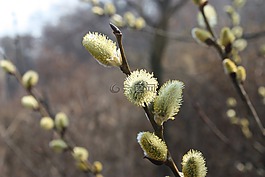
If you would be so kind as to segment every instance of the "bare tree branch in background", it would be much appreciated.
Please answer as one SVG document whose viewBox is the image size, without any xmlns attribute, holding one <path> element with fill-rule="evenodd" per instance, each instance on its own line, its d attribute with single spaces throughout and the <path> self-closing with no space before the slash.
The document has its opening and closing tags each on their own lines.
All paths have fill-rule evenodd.
<svg viewBox="0 0 265 177">
<path fill-rule="evenodd" d="M 262 31 L 250 33 L 243 34 L 243 38 L 247 40 L 254 40 L 258 38 L 265 37 L 265 30 L 262 30 Z"/>
</svg>

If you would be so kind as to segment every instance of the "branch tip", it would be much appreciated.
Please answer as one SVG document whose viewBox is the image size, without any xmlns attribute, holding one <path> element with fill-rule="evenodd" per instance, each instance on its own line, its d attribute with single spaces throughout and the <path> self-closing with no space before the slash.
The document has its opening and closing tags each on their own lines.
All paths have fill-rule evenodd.
<svg viewBox="0 0 265 177">
<path fill-rule="evenodd" d="M 111 23 L 109 23 L 110 26 L 113 31 L 114 34 L 120 34 L 121 35 L 122 34 L 119 28 L 113 24 Z"/>
</svg>

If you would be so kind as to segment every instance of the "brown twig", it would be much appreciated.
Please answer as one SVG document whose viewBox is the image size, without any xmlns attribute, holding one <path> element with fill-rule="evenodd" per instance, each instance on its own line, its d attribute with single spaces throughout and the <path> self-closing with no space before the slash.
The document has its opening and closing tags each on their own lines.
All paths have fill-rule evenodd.
<svg viewBox="0 0 265 177">
<path fill-rule="evenodd" d="M 226 144 L 229 144 L 230 143 L 228 138 L 219 130 L 215 124 L 214 124 L 200 107 L 198 103 L 194 103 L 193 106 L 198 113 L 200 118 L 201 118 L 210 129 L 220 140 Z"/>
<path fill-rule="evenodd" d="M 129 76 L 131 72 L 128 64 L 127 61 L 124 50 L 122 43 L 122 34 L 118 27 L 117 28 L 114 24 L 110 23 L 110 27 L 111 27 L 115 36 L 117 40 L 121 55 L 122 59 L 122 65 L 120 67 L 121 71 L 128 76 L 128 74 Z"/>
</svg>

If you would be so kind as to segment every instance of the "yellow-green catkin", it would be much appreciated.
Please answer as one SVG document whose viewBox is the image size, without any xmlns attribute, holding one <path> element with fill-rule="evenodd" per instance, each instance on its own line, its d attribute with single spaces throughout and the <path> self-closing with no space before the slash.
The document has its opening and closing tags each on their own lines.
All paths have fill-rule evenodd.
<svg viewBox="0 0 265 177">
<path fill-rule="evenodd" d="M 205 160 L 201 152 L 194 150 L 190 150 L 183 156 L 182 161 L 182 170 L 184 177 L 205 177 L 207 172 L 207 168 L 205 164 Z"/>
<path fill-rule="evenodd" d="M 234 42 L 235 38 L 234 34 L 231 32 L 230 28 L 226 27 L 224 27 L 221 31 L 220 37 L 220 41 L 222 45 L 226 47 L 227 46 L 230 44 L 232 44 Z"/>
<path fill-rule="evenodd" d="M 62 112 L 60 112 L 56 114 L 54 122 L 55 122 L 55 126 L 58 131 L 62 131 L 63 130 L 69 126 L 69 120 L 68 116 L 64 113 Z"/>
<path fill-rule="evenodd" d="M 154 75 L 147 72 L 148 71 L 141 69 L 143 70 L 138 70 L 134 71 L 125 79 L 124 84 L 124 94 L 127 98 L 129 101 L 138 106 L 145 106 L 145 104 L 149 105 L 148 104 L 153 101 L 156 96 L 156 89 L 158 88 L 158 84 L 157 79 L 152 76 Z"/>
<path fill-rule="evenodd" d="M 91 9 L 94 14 L 99 15 L 99 16 L 104 15 L 104 9 L 99 6 L 93 6 L 95 7 L 91 7 L 93 8 Z"/>
<path fill-rule="evenodd" d="M 258 92 L 261 97 L 265 98 L 265 86 L 261 86 L 258 88 Z"/>
<path fill-rule="evenodd" d="M 133 13 L 129 11 L 127 13 L 126 11 L 124 15 L 123 15 L 125 23 L 130 27 L 134 27 L 135 25 L 136 18 L 135 17 Z"/>
<path fill-rule="evenodd" d="M 241 8 L 245 5 L 246 1 L 247 0 L 233 0 L 233 3 L 236 8 Z"/>
<path fill-rule="evenodd" d="M 32 70 L 27 71 L 23 76 L 22 79 L 22 83 L 25 88 L 28 89 L 34 86 L 38 83 L 39 76 L 37 72 Z"/>
<path fill-rule="evenodd" d="M 139 17 L 135 20 L 135 27 L 137 30 L 141 30 L 142 29 L 146 26 L 146 23 L 144 19 L 145 18 Z"/>
<path fill-rule="evenodd" d="M 52 118 L 50 117 L 43 117 L 42 119 L 41 117 L 40 124 L 41 128 L 45 130 L 49 130 L 53 129 L 54 125 L 54 122 Z"/>
<path fill-rule="evenodd" d="M 234 26 L 231 30 L 233 34 L 234 34 L 236 38 L 241 38 L 243 34 L 243 28 L 240 26 Z"/>
<path fill-rule="evenodd" d="M 228 97 L 226 101 L 227 106 L 230 107 L 235 107 L 237 104 L 237 102 L 235 98 L 233 97 Z"/>
<path fill-rule="evenodd" d="M 234 26 L 239 25 L 241 20 L 240 15 L 238 13 L 234 13 L 231 17 L 232 18 L 232 22 Z"/>
<path fill-rule="evenodd" d="M 60 153 L 64 151 L 64 150 L 68 148 L 68 146 L 65 142 L 64 140 L 60 139 L 54 139 L 56 140 L 52 140 L 49 144 L 50 148 L 54 150 L 56 153 Z"/>
<path fill-rule="evenodd" d="M 16 67 L 15 66 L 11 61 L 7 60 L 1 60 L 0 63 L 0 67 L 6 72 L 10 74 L 15 74 L 16 70 Z"/>
<path fill-rule="evenodd" d="M 233 26 L 238 26 L 240 23 L 240 17 L 239 15 L 234 8 L 235 7 L 233 7 L 229 5 L 227 6 L 225 6 L 224 9 L 226 13 L 227 13 L 230 18 L 232 22 Z"/>
<path fill-rule="evenodd" d="M 201 44 L 205 44 L 209 45 L 211 43 L 209 43 L 210 41 L 208 40 L 211 40 L 211 34 L 207 31 L 203 29 L 197 28 L 193 28 L 191 32 L 192 33 L 192 37 L 199 43 Z"/>
<path fill-rule="evenodd" d="M 103 169 L 103 166 L 101 162 L 100 161 L 96 161 L 94 162 L 93 163 L 94 171 L 97 173 L 101 173 Z"/>
<path fill-rule="evenodd" d="M 234 41 L 233 46 L 237 51 L 243 51 L 247 46 L 247 41 L 244 39 L 238 39 Z"/>
<path fill-rule="evenodd" d="M 238 66 L 237 69 L 236 73 L 236 77 L 239 83 L 240 81 L 241 83 L 245 81 L 246 79 L 246 71 L 244 67 L 242 66 Z"/>
<path fill-rule="evenodd" d="M 228 5 L 229 6 L 225 6 L 224 9 L 227 14 L 228 14 L 231 19 L 233 26 L 238 26 L 240 23 L 240 16 L 232 6 Z"/>
<path fill-rule="evenodd" d="M 182 103 L 182 94 L 184 86 L 183 82 L 181 82 L 177 80 L 173 80 L 165 83 L 160 89 L 157 96 L 154 101 L 154 112 L 155 120 L 158 125 L 161 125 L 169 119 L 174 120 L 174 116 L 179 112 L 180 107 Z"/>
<path fill-rule="evenodd" d="M 237 67 L 233 61 L 227 58 L 228 59 L 224 59 L 222 63 L 223 63 L 224 70 L 226 74 L 230 74 L 238 72 L 237 71 Z"/>
<path fill-rule="evenodd" d="M 39 108 L 39 105 L 37 101 L 33 96 L 30 95 L 22 97 L 21 102 L 22 105 L 27 108 L 35 110 Z"/>
<path fill-rule="evenodd" d="M 217 14 L 215 9 L 212 5 L 208 4 L 204 6 L 204 13 L 206 17 L 206 19 L 207 19 L 210 26 L 211 27 L 213 27 L 217 25 Z M 197 16 L 197 20 L 199 25 L 200 26 L 204 28 L 206 28 L 206 26 L 203 16 L 201 12 L 199 12 Z"/>
<path fill-rule="evenodd" d="M 107 15 L 114 15 L 116 13 L 116 9 L 115 5 L 111 2 L 107 2 L 106 4 L 105 2 L 104 9 L 104 13 Z"/>
<path fill-rule="evenodd" d="M 147 132 L 139 132 L 137 138 L 138 142 L 144 152 L 144 154 L 146 158 L 160 162 L 165 162 L 167 159 L 167 154 L 168 150 L 166 145 L 165 142 L 158 137 L 153 133 Z"/>
<path fill-rule="evenodd" d="M 88 157 L 89 157 L 89 153 L 86 148 L 82 147 L 74 147 L 72 153 L 73 156 L 76 161 L 87 161 Z"/>
<path fill-rule="evenodd" d="M 124 27 L 125 25 L 125 24 L 124 20 L 122 16 L 118 14 L 115 14 L 111 16 L 110 21 L 112 23 L 116 26 L 119 27 Z"/>
<path fill-rule="evenodd" d="M 117 48 L 116 43 L 111 40 L 106 36 L 104 34 L 100 34 L 96 32 L 90 32 L 84 36 L 82 44 L 91 54 L 99 63 L 105 66 L 117 66 L 117 67 L 121 66 L 122 62 L 119 50 L 117 50 Z"/>
<path fill-rule="evenodd" d="M 232 117 L 236 117 L 236 111 L 233 109 L 228 109 L 226 112 L 227 117 L 232 118 Z"/>
</svg>

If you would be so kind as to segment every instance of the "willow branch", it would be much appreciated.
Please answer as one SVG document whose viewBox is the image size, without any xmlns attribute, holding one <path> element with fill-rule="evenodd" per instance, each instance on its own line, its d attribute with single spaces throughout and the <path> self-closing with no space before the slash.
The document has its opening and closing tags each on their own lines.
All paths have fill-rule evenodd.
<svg viewBox="0 0 265 177">
<path fill-rule="evenodd" d="M 122 72 L 128 76 L 131 73 L 129 67 L 124 51 L 122 43 L 122 34 L 120 30 L 114 25 L 110 23 L 110 27 L 111 27 L 116 38 L 119 46 L 122 58 L 122 64 L 120 68 Z M 148 119 L 152 126 L 155 132 L 155 134 L 165 142 L 166 142 L 164 138 L 163 131 L 163 125 L 159 125 L 155 122 L 153 113 L 150 110 L 147 104 L 145 102 L 145 104 L 143 107 L 144 110 Z M 167 157 L 167 159 L 165 163 L 171 170 L 174 173 L 175 177 L 181 177 L 180 173 L 170 153 L 171 152 L 168 152 Z"/>
<path fill-rule="evenodd" d="M 39 106 L 38 110 L 43 117 L 51 117 L 51 114 L 47 111 L 45 107 L 42 103 L 42 102 L 35 92 L 34 92 L 32 88 L 28 88 L 30 89 L 25 89 L 28 94 L 33 96 L 39 104 Z M 22 78 L 19 72 L 15 72 L 14 76 L 20 84 L 21 85 L 23 86 L 22 79 Z"/>
<path fill-rule="evenodd" d="M 13 74 L 12 74 L 17 80 L 20 84 L 25 89 L 27 93 L 35 98 L 38 103 L 39 108 L 34 111 L 38 111 L 42 117 L 46 117 L 46 116 L 51 118 L 54 119 L 54 116 L 52 116 L 52 113 L 48 110 L 44 104 L 43 100 L 41 99 L 40 98 L 37 93 L 37 90 L 30 87 L 31 88 L 25 88 L 23 85 L 21 74 L 17 71 Z M 70 142 L 69 138 L 67 138 L 64 136 L 67 129 L 65 127 L 62 131 L 58 131 L 55 127 L 53 130 L 53 132 L 57 135 L 64 141 L 65 141 L 68 147 L 64 150 L 73 153 L 73 148 L 74 146 Z M 88 172 L 94 173 L 92 174 L 96 175 L 98 174 L 98 172 L 94 171 L 92 167 L 91 169 L 92 165 L 89 161 L 84 162 L 90 167 L 89 170 L 83 172 L 87 175 L 90 176 L 90 175 Z"/>
<path fill-rule="evenodd" d="M 255 109 L 242 83 L 238 82 L 236 79 L 236 75 L 234 74 L 229 74 L 230 78 L 235 88 L 241 99 L 254 119 L 260 130 L 263 136 L 265 136 L 265 130 Z M 199 9 L 201 12 L 203 16 L 204 21 L 206 25 L 206 29 L 209 31 L 213 38 L 212 45 L 217 51 L 221 57 L 222 61 L 223 60 L 227 58 L 229 54 L 225 52 L 217 42 L 216 42 L 217 40 L 215 36 L 211 26 L 209 24 L 208 20 L 205 15 L 204 10 L 205 5 L 207 5 L 207 2 L 199 7 Z"/>
</svg>

